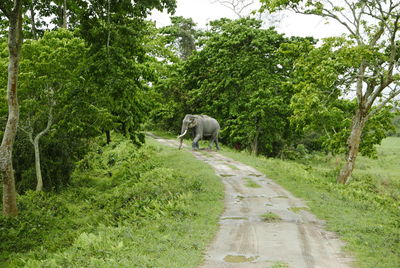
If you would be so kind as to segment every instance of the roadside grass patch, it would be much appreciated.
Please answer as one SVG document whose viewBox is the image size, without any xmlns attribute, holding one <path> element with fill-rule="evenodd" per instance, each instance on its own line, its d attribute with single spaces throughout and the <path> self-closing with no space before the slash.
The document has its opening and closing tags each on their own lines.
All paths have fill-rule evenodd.
<svg viewBox="0 0 400 268">
<path fill-rule="evenodd" d="M 223 217 L 222 220 L 248 220 L 248 218 L 246 217 L 236 216 L 232 216 L 230 217 Z"/>
<path fill-rule="evenodd" d="M 92 151 L 82 160 L 77 163 L 70 186 L 60 193 L 37 193 L 32 191 L 18 197 L 20 215 L 15 219 L 0 217 L 0 266 L 11 267 L 196 267 L 201 263 L 204 251 L 218 228 L 218 221 L 223 209 L 223 185 L 212 169 L 206 164 L 195 159 L 190 153 L 162 146 L 149 138 L 147 145 L 140 148 L 135 147 L 130 141 L 116 136 L 111 144 L 101 147 L 94 143 Z"/>
<path fill-rule="evenodd" d="M 390 137 L 383 140 L 382 145 L 378 147 L 378 159 L 371 159 L 360 156 L 357 160 L 356 167 L 353 173 L 352 179 L 348 185 L 340 185 L 336 183 L 336 177 L 343 163 L 341 157 L 318 154 L 311 155 L 306 159 L 302 159 L 295 161 L 252 156 L 245 152 L 238 152 L 225 147 L 221 153 L 255 168 L 284 187 L 295 195 L 307 201 L 307 205 L 314 214 L 326 221 L 328 229 L 337 233 L 346 242 L 346 249 L 356 258 L 356 267 L 381 268 L 387 268 L 400 267 L 400 170 L 398 165 L 400 157 L 400 137 Z"/>
<path fill-rule="evenodd" d="M 271 267 L 272 268 L 289 268 L 289 267 L 288 263 L 280 261 L 276 261 L 278 262 L 274 262 Z"/>
<path fill-rule="evenodd" d="M 227 164 L 227 166 L 231 168 L 233 170 L 240 170 L 238 167 L 232 164 Z"/>
<path fill-rule="evenodd" d="M 259 257 L 257 256 L 252 256 L 248 257 L 241 255 L 228 255 L 224 257 L 224 261 L 230 263 L 240 263 L 251 262 L 257 259 Z"/>
<path fill-rule="evenodd" d="M 268 212 L 261 215 L 261 217 L 262 221 L 267 222 L 276 222 L 281 220 L 280 216 L 272 212 Z"/>
<path fill-rule="evenodd" d="M 261 186 L 255 182 L 250 178 L 247 178 L 247 177 L 243 179 L 246 181 L 245 186 L 252 188 L 261 188 Z"/>
<path fill-rule="evenodd" d="M 236 175 L 228 174 L 219 174 L 219 176 L 224 177 L 232 177 Z"/>
<path fill-rule="evenodd" d="M 295 213 L 298 213 L 303 210 L 307 211 L 310 209 L 306 207 L 292 207 L 287 210 L 291 211 Z"/>
</svg>

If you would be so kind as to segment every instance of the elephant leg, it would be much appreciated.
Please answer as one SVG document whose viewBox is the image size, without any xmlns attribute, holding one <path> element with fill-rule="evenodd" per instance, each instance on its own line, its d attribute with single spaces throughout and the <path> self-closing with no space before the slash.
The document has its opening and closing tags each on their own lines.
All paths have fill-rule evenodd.
<svg viewBox="0 0 400 268">
<path fill-rule="evenodd" d="M 212 143 L 214 142 L 214 138 L 212 136 L 211 139 L 210 138 L 208 149 L 211 150 L 212 148 Z"/>
<path fill-rule="evenodd" d="M 218 141 L 218 136 L 215 141 L 217 151 L 218 150 L 220 150 L 219 144 Z"/>
<path fill-rule="evenodd" d="M 219 150 L 220 150 L 218 139 L 218 132 L 215 136 L 214 143 L 215 141 L 216 149 Z"/>
<path fill-rule="evenodd" d="M 209 147 L 209 149 L 212 149 L 212 143 L 214 142 L 216 146 L 216 149 L 219 150 L 218 138 L 218 134 L 214 134 L 214 136 L 213 134 L 210 140 Z"/>
<path fill-rule="evenodd" d="M 201 136 L 202 135 L 197 134 L 194 139 L 192 144 L 192 148 L 195 149 L 199 149 L 198 141 L 200 140 Z"/>
<path fill-rule="evenodd" d="M 211 151 L 212 147 L 213 142 L 215 142 L 215 137 L 213 134 L 210 139 L 208 149 L 210 149 Z"/>
</svg>

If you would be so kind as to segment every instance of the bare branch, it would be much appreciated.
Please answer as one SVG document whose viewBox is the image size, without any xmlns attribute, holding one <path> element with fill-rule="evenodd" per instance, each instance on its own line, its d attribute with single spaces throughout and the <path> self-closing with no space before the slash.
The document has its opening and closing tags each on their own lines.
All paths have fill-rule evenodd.
<svg viewBox="0 0 400 268">
<path fill-rule="evenodd" d="M 249 3 L 244 5 L 238 12 L 238 15 L 240 15 L 243 11 L 245 9 L 251 5 L 254 4 L 254 1 L 253 1 L 249 2 Z"/>
<path fill-rule="evenodd" d="M 325 12 L 324 16 L 329 17 L 335 20 L 344 26 L 352 35 L 358 39 L 358 37 L 356 33 L 349 24 L 344 21 L 338 16 L 331 11 L 327 9 L 324 9 Z M 360 41 L 362 40 L 357 40 Z"/>
<path fill-rule="evenodd" d="M 253 0 L 216 0 L 211 3 L 218 3 L 230 9 L 231 10 L 240 18 L 243 16 L 242 13 L 245 9 L 254 4 L 256 2 Z"/>
<path fill-rule="evenodd" d="M 378 106 L 368 114 L 367 119 L 368 119 L 374 115 L 378 112 L 384 107 L 392 100 L 397 96 L 399 96 L 400 94 L 400 89 L 396 87 L 389 95 L 385 100 L 381 102 Z"/>
<path fill-rule="evenodd" d="M 358 37 L 359 35 L 360 37 L 360 23 L 364 8 L 365 8 L 365 4 L 363 7 L 361 13 L 360 11 L 358 15 L 357 16 L 356 11 L 354 7 L 354 3 L 353 5 L 349 2 L 346 0 L 345 1 L 346 5 L 347 4 L 351 11 L 354 19 L 354 22 L 352 23 L 355 27 L 356 28 L 355 31 Z"/>
<path fill-rule="evenodd" d="M 36 136 L 34 140 L 35 142 L 37 141 L 50 130 L 53 120 L 53 116 L 52 112 L 53 108 L 53 106 L 52 104 L 49 110 L 47 125 L 45 129 L 43 130 L 37 135 Z"/>
<path fill-rule="evenodd" d="M 350 20 L 344 13 L 341 13 L 341 17 L 342 15 L 344 19 L 349 23 L 353 25 L 355 25 L 355 21 Z M 331 9 L 333 10 L 337 7 L 329 0 L 326 1 L 331 5 Z M 348 5 L 351 11 L 352 9 L 353 13 L 354 15 L 354 11 L 351 5 L 351 4 L 346 1 L 345 1 Z"/>
</svg>

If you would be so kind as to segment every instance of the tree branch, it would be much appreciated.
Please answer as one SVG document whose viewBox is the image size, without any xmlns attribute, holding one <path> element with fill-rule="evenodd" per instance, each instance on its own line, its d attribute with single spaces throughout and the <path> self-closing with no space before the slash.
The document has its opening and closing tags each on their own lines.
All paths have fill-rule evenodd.
<svg viewBox="0 0 400 268">
<path fill-rule="evenodd" d="M 216 0 L 211 3 L 218 3 L 230 9 L 240 18 L 242 17 L 242 13 L 244 9 L 245 9 L 253 4 L 254 4 L 254 0 Z"/>
<path fill-rule="evenodd" d="M 344 13 L 340 13 L 347 22 L 355 26 L 355 21 L 350 20 Z M 326 1 L 330 4 L 332 10 L 335 10 L 336 6 L 329 0 Z M 352 9 L 353 17 L 354 15 L 355 14 L 353 9 L 350 3 L 349 3 L 345 0 L 345 2 L 349 7 L 351 11 Z"/>
<path fill-rule="evenodd" d="M 350 25 L 341 19 L 335 14 L 329 10 L 325 9 L 322 10 L 326 13 L 323 13 L 322 15 L 323 17 L 327 17 L 331 18 L 335 20 L 344 26 L 344 27 L 348 29 L 348 30 L 353 36 L 357 37 L 356 33 L 354 31 L 350 26 Z M 310 13 L 303 12 L 298 10 L 293 10 L 297 13 L 302 14 L 309 15 Z M 313 14 L 316 15 L 318 14 Z"/>
<path fill-rule="evenodd" d="M 49 112 L 47 124 L 46 128 L 43 130 L 35 137 L 34 142 L 36 142 L 45 134 L 49 131 L 52 124 L 53 118 L 52 112 L 53 108 L 53 106 L 52 104 L 49 110 Z"/>
<path fill-rule="evenodd" d="M 392 32 L 391 31 L 390 46 L 390 56 L 388 70 L 386 78 L 382 82 L 381 80 L 381 84 L 377 90 L 372 94 L 371 98 L 369 98 L 367 105 L 368 108 L 372 107 L 373 103 L 377 97 L 381 94 L 384 89 L 390 85 L 393 81 L 393 75 L 394 67 L 396 63 L 396 58 L 398 54 L 398 46 L 396 43 L 396 36 L 399 29 L 399 25 L 400 15 L 398 15 L 395 20 L 394 24 L 394 28 Z"/>
<path fill-rule="evenodd" d="M 367 120 L 378 112 L 384 107 L 388 104 L 388 102 L 395 98 L 396 96 L 400 95 L 400 89 L 394 89 L 389 95 L 386 99 L 377 106 L 376 105 L 376 109 L 372 110 L 367 116 Z"/>
<path fill-rule="evenodd" d="M 29 125 L 30 131 L 27 130 L 21 126 L 18 126 L 19 129 L 25 133 L 28 137 L 30 142 L 33 144 L 34 140 L 33 142 L 33 137 L 32 135 L 33 131 Z M 28 121 L 29 123 L 30 126 L 30 120 Z"/>
</svg>

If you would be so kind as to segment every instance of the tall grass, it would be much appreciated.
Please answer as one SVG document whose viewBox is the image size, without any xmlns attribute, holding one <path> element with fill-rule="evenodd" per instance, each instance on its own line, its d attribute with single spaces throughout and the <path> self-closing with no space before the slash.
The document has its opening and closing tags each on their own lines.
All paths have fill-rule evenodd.
<svg viewBox="0 0 400 268">
<path fill-rule="evenodd" d="M 128 141 L 121 138 L 107 146 L 99 146 L 94 143 L 92 152 L 78 164 L 73 176 L 72 185 L 66 190 L 60 193 L 41 193 L 31 192 L 19 197 L 20 217 L 13 219 L 0 217 L 0 266 L 17 267 L 195 267 L 201 263 L 203 252 L 218 228 L 218 218 L 223 208 L 223 186 L 209 166 L 195 159 L 189 153 L 161 146 L 150 140 L 147 145 L 139 149 L 135 147 Z"/>
<path fill-rule="evenodd" d="M 384 268 L 400 267 L 400 169 L 398 165 L 400 157 L 400 138 L 387 138 L 378 149 L 378 159 L 370 159 L 359 156 L 352 180 L 348 185 L 343 186 L 336 183 L 336 178 L 342 163 L 341 158 L 323 155 L 310 155 L 297 161 L 291 161 L 252 156 L 245 152 L 237 152 L 224 148 L 223 154 L 254 167 L 274 180 L 296 195 L 306 200 L 312 211 L 319 217 L 326 220 L 329 229 L 338 233 L 347 243 L 346 249 L 356 257 L 357 267 Z"/>
</svg>

